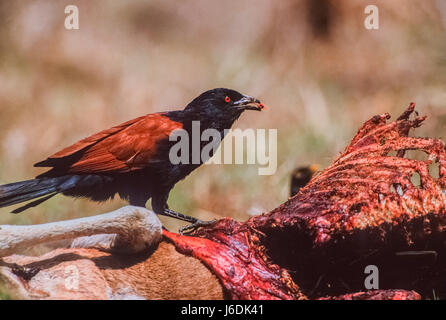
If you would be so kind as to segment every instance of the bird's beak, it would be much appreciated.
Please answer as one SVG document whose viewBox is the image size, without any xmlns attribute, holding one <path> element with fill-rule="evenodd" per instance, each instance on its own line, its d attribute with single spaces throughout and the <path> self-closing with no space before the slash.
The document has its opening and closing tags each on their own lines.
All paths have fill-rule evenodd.
<svg viewBox="0 0 446 320">
<path fill-rule="evenodd" d="M 255 98 L 248 96 L 244 96 L 239 100 L 234 102 L 233 105 L 242 110 L 251 110 L 260 111 L 264 109 L 265 109 L 265 105 L 259 100 Z"/>
</svg>

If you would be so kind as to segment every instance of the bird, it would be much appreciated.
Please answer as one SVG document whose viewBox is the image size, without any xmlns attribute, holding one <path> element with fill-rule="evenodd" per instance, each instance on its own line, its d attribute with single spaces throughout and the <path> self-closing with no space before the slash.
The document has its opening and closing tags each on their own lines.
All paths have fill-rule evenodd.
<svg viewBox="0 0 446 320">
<path fill-rule="evenodd" d="M 81 140 L 55 153 L 44 160 L 36 163 L 34 167 L 47 167 L 47 171 L 37 176 L 33 179 L 0 185 L 0 208 L 34 200 L 12 211 L 12 213 L 18 213 L 35 206 L 59 194 L 74 197 L 81 197 L 100 202 L 112 199 L 116 195 L 135 206 L 145 207 L 147 201 L 151 199 L 152 209 L 156 214 L 176 218 L 191 223 L 180 229 L 180 233 L 206 225 L 214 221 L 203 221 L 170 209 L 167 203 L 169 193 L 176 183 L 185 178 L 205 161 L 201 157 L 198 162 L 188 161 L 173 164 L 169 157 L 169 150 L 177 142 L 169 140 L 169 136 L 177 130 L 185 130 L 190 136 L 194 121 L 199 121 L 201 133 L 207 129 L 214 129 L 220 136 L 220 142 L 237 119 L 247 110 L 261 111 L 266 107 L 260 100 L 228 88 L 216 88 L 204 92 L 190 102 L 181 110 L 153 113 L 142 116 L 99 132 Z"/>
<path fill-rule="evenodd" d="M 291 176 L 290 191 L 290 195 L 291 197 L 298 193 L 300 189 L 307 185 L 310 180 L 311 180 L 313 176 L 319 169 L 319 165 L 317 164 L 313 164 L 311 165 L 303 166 L 295 168 L 292 173 Z"/>
</svg>

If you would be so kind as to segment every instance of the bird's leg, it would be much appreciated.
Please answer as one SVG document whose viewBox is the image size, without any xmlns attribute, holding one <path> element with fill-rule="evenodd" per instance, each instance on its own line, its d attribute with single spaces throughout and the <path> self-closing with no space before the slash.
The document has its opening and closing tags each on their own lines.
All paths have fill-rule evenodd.
<svg viewBox="0 0 446 320">
<path fill-rule="evenodd" d="M 195 222 L 200 221 L 198 219 L 190 216 L 185 215 L 175 211 L 168 208 L 165 208 L 162 214 L 163 215 L 174 218 L 184 221 L 192 223 L 197 223 Z"/>
<path fill-rule="evenodd" d="M 154 212 L 160 215 L 162 215 L 174 218 L 192 223 L 195 223 L 198 219 L 195 218 L 190 216 L 184 215 L 178 212 L 174 211 L 170 209 L 169 208 L 167 204 L 168 193 L 161 193 L 163 194 L 154 195 L 152 198 L 152 208 Z"/>
<path fill-rule="evenodd" d="M 200 227 L 204 226 L 209 225 L 215 222 L 215 220 L 211 221 L 203 221 L 198 219 L 194 217 L 188 216 L 170 209 L 167 204 L 167 200 L 168 194 L 165 194 L 152 197 L 152 207 L 155 213 L 166 216 L 174 218 L 191 223 L 191 224 L 186 226 L 179 229 L 179 234 L 183 234 L 184 231 L 188 231 L 185 233 L 190 233 Z"/>
<path fill-rule="evenodd" d="M 204 226 L 210 225 L 214 223 L 216 220 L 207 221 L 203 221 L 199 219 L 189 216 L 180 213 L 175 211 L 168 208 L 165 208 L 163 214 L 163 215 L 175 218 L 181 220 L 186 221 L 192 223 L 179 229 L 179 233 L 182 234 L 187 234 L 192 232 L 198 228 Z"/>
</svg>

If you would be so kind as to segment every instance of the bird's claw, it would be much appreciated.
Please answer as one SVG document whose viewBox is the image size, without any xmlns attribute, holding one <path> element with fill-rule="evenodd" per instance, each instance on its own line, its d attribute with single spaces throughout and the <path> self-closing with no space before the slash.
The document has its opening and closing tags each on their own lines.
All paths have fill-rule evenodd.
<svg viewBox="0 0 446 320">
<path fill-rule="evenodd" d="M 179 229 L 179 233 L 180 235 L 189 234 L 201 227 L 210 225 L 214 224 L 217 220 L 213 219 L 215 220 L 206 221 L 198 220 L 195 222 L 189 225 L 184 226 Z"/>
</svg>

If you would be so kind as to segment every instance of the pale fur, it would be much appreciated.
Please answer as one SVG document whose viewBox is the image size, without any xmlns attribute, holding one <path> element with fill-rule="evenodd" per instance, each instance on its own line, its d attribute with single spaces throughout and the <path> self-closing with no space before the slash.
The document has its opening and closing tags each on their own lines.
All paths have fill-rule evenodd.
<svg viewBox="0 0 446 320">
<path fill-rule="evenodd" d="M 57 249 L 39 257 L 32 257 L 20 255 L 14 255 L 4 258 L 4 262 L 17 264 L 37 273 L 29 281 L 15 274 L 7 267 L 0 267 L 0 284 L 6 288 L 13 299 L 153 299 L 224 299 L 223 289 L 217 277 L 197 259 L 177 252 L 173 244 L 163 241 L 154 251 L 143 254 L 125 255 L 112 254 L 95 249 Z M 73 277 L 77 277 L 77 287 L 73 285 Z"/>
<path fill-rule="evenodd" d="M 38 225 L 20 226 L 0 225 L 0 256 L 4 256 L 0 269 L 0 287 L 6 287 L 11 298 L 18 299 L 220 299 L 224 298 L 222 286 L 216 276 L 198 260 L 177 252 L 173 244 L 162 241 L 162 224 L 154 213 L 144 208 L 128 206 L 110 213 L 84 218 Z M 69 249 L 57 249 L 39 257 L 16 255 L 6 256 L 25 248 L 38 244 L 67 238 L 74 239 Z"/>
</svg>

